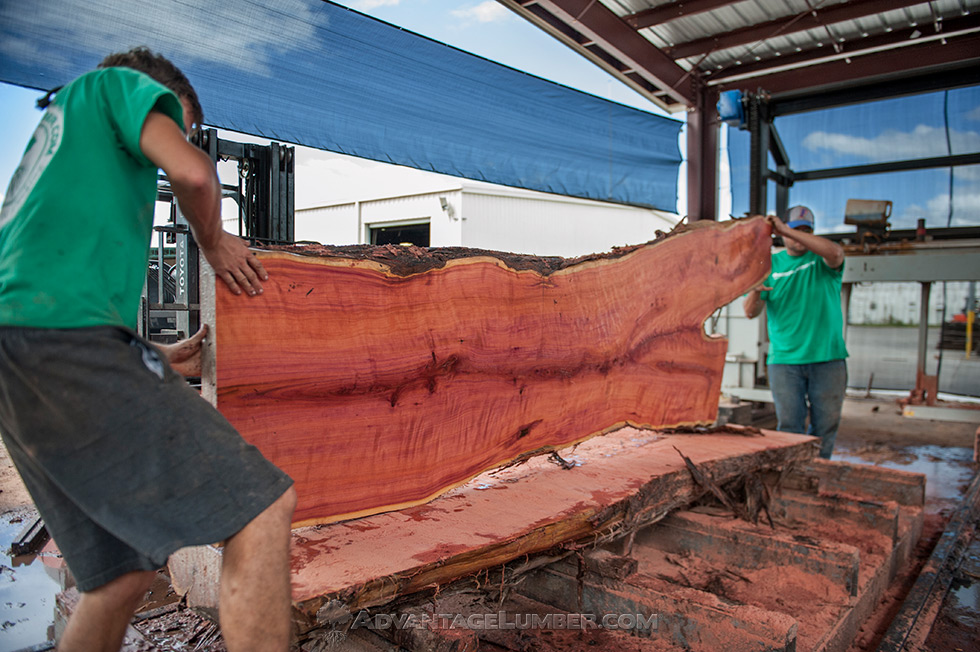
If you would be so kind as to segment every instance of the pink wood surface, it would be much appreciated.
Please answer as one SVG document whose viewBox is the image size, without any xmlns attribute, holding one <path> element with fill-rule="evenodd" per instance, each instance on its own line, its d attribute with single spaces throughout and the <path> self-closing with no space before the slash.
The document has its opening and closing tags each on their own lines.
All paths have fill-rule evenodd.
<svg viewBox="0 0 980 652">
<path fill-rule="evenodd" d="M 647 428 L 710 423 L 715 419 L 727 342 L 704 336 L 703 321 L 765 277 L 769 270 L 770 229 L 761 218 L 717 224 L 699 224 L 616 258 L 586 261 L 547 275 L 534 271 L 515 271 L 490 256 L 461 258 L 422 273 L 399 277 L 378 261 L 300 256 L 278 251 L 259 254 L 270 275 L 263 296 L 247 300 L 232 295 L 220 282 L 214 290 L 215 375 L 217 407 L 249 441 L 294 478 L 299 494 L 296 525 L 330 522 L 423 503 L 484 471 L 525 456 L 574 443 L 628 424 Z"/>
</svg>

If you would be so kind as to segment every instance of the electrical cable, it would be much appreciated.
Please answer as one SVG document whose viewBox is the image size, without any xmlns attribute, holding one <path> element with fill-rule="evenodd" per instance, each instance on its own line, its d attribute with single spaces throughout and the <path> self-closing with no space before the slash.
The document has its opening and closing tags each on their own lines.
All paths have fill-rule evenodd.
<svg viewBox="0 0 980 652">
<path fill-rule="evenodd" d="M 943 287 L 942 310 L 940 321 L 940 339 L 936 373 L 937 380 L 936 385 L 938 394 L 941 377 L 941 371 L 943 359 L 942 336 L 942 331 L 945 325 L 946 317 L 947 291 L 947 281 L 943 281 Z M 944 90 L 944 124 L 947 148 L 947 155 L 952 156 L 949 122 L 949 90 Z M 953 212 L 953 192 L 954 172 L 955 168 L 949 167 L 949 176 L 947 227 L 950 228 Z M 926 332 L 928 333 L 928 316 L 927 318 Z"/>
</svg>

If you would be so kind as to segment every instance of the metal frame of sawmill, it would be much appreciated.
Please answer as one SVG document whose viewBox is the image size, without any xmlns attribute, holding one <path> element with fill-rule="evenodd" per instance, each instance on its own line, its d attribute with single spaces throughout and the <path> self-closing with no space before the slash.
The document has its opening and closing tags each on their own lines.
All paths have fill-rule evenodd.
<svg viewBox="0 0 980 652">
<path fill-rule="evenodd" d="M 789 188 L 797 181 L 807 181 L 893 172 L 980 164 L 980 153 L 953 155 L 826 169 L 793 172 L 788 156 L 773 122 L 777 117 L 823 109 L 942 90 L 967 87 L 980 84 L 980 67 L 969 68 L 914 76 L 900 81 L 865 84 L 819 93 L 769 95 L 764 92 L 746 95 L 743 100 L 745 111 L 745 128 L 750 134 L 750 185 L 749 208 L 750 214 L 767 214 L 767 183 L 772 180 L 776 185 L 776 214 L 784 214 L 789 205 Z M 771 153 L 776 170 L 769 169 L 768 157 Z"/>
<path fill-rule="evenodd" d="M 980 153 L 952 155 L 807 171 L 794 171 L 774 123 L 777 117 L 822 109 L 980 84 L 980 68 L 970 68 L 908 77 L 904 80 L 847 87 L 821 93 L 801 93 L 770 96 L 762 91 L 742 97 L 745 120 L 741 127 L 750 133 L 749 210 L 751 214 L 767 215 L 768 181 L 775 183 L 775 214 L 784 215 L 789 206 L 789 190 L 795 182 L 914 170 L 954 167 L 980 164 Z M 971 276 L 980 266 L 980 242 L 976 228 L 942 228 L 942 242 L 918 243 L 915 232 L 894 232 L 887 237 L 891 240 L 912 242 L 902 252 L 901 257 L 889 256 L 875 248 L 858 255 L 850 254 L 845 262 L 843 298 L 845 323 L 853 282 L 920 282 L 921 289 L 916 382 L 914 393 L 921 396 L 930 380 L 938 385 L 938 378 L 931 378 L 926 373 L 928 326 L 928 308 L 932 282 L 939 281 L 977 280 Z M 756 378 L 766 375 L 765 364 L 758 362 Z M 833 240 L 847 239 L 851 234 L 830 235 Z M 775 169 L 768 167 L 771 154 Z M 959 241 L 959 246 L 951 245 L 950 241 Z M 928 396 L 931 404 L 936 396 Z"/>
<path fill-rule="evenodd" d="M 716 219 L 719 123 L 715 106 L 722 91 L 739 90 L 746 94 L 771 93 L 774 99 L 765 106 L 771 119 L 783 111 L 807 110 L 870 99 L 873 92 L 887 91 L 890 96 L 976 84 L 980 55 L 980 16 L 973 0 L 956 3 L 915 0 L 858 0 L 818 3 L 781 0 L 642 0 L 626 3 L 609 0 L 497 0 L 518 15 L 548 33 L 668 112 L 687 111 L 687 212 L 690 220 Z M 764 212 L 756 202 L 752 212 Z M 844 99 L 864 95 L 864 100 Z"/>
</svg>

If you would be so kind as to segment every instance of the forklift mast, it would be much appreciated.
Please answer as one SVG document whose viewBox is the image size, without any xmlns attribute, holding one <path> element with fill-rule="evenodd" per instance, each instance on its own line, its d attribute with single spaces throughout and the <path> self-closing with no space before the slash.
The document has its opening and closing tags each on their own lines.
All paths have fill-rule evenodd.
<svg viewBox="0 0 980 652">
<path fill-rule="evenodd" d="M 274 142 L 267 145 L 234 142 L 218 138 L 216 129 L 206 129 L 197 134 L 194 143 L 207 153 L 216 165 L 220 161 L 236 161 L 238 168 L 238 185 L 222 184 L 222 199 L 233 198 L 238 208 L 238 235 L 254 244 L 286 244 L 294 242 L 294 214 L 295 174 L 294 148 Z M 187 338 L 200 328 L 199 287 L 199 250 L 191 234 L 189 226 L 174 197 L 168 180 L 161 174 L 158 184 L 157 201 L 170 203 L 169 225 L 154 228 L 157 234 L 156 254 L 149 267 L 141 305 L 139 328 L 140 334 L 154 341 L 167 343 Z"/>
</svg>

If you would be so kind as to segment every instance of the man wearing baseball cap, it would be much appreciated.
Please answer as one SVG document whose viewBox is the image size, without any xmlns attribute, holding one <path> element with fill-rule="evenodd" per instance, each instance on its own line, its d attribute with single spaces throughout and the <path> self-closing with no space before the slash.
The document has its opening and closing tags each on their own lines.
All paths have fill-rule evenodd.
<svg viewBox="0 0 980 652">
<path fill-rule="evenodd" d="M 847 379 L 846 361 L 847 353 L 843 336 L 843 321 L 840 297 L 843 272 L 844 252 L 838 244 L 813 233 L 813 213 L 806 206 L 793 206 L 787 213 L 785 222 L 772 215 L 767 217 L 774 234 L 782 237 L 786 249 L 772 255 L 772 271 L 763 284 L 750 291 L 743 304 L 746 316 L 753 319 L 766 307 L 770 345 L 767 359 L 769 382 L 772 392 L 780 431 L 806 433 L 820 438 L 820 456 L 830 459 L 840 420 Z"/>
</svg>

